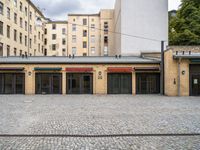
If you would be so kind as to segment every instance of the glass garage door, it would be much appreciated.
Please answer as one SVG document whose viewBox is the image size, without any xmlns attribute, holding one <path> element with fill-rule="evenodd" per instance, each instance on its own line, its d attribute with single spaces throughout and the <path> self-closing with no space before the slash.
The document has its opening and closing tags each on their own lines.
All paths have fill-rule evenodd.
<svg viewBox="0 0 200 150">
<path fill-rule="evenodd" d="M 137 73 L 136 76 L 136 93 L 139 94 L 159 94 L 160 92 L 160 74 L 158 73 Z"/>
<path fill-rule="evenodd" d="M 68 73 L 67 76 L 67 93 L 70 94 L 93 94 L 93 74 L 81 73 Z"/>
<path fill-rule="evenodd" d="M 0 94 L 25 94 L 25 74 L 21 73 L 1 73 L 0 76 Z"/>
<path fill-rule="evenodd" d="M 62 74 L 58 73 L 56 74 L 55 72 L 54 74 L 48 73 L 37 73 L 36 76 L 36 94 L 62 94 Z"/>
<path fill-rule="evenodd" d="M 200 96 L 200 65 L 198 64 L 192 64 L 194 65 L 190 65 L 190 95 L 193 96 Z"/>
<path fill-rule="evenodd" d="M 109 74 L 108 75 L 108 94 L 132 94 L 132 74 L 128 74 L 124 73 L 120 74 L 121 73 L 111 73 Z"/>
</svg>

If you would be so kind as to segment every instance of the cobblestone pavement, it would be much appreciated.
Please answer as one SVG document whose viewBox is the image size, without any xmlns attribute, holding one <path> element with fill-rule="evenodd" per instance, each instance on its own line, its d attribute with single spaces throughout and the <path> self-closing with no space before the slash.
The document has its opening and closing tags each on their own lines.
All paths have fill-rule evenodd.
<svg viewBox="0 0 200 150">
<path fill-rule="evenodd" d="M 76 134 L 97 135 L 120 134 L 145 134 L 186 133 L 200 133 L 200 97 L 184 97 L 180 98 L 176 97 L 164 97 L 155 95 L 141 96 L 128 96 L 124 95 L 108 96 L 91 96 L 87 95 L 69 96 L 15 96 L 0 96 L 0 134 L 46 134 L 65 134 L 69 135 Z M 40 137 L 0 137 L 0 149 L 64 149 L 81 149 L 85 150 L 102 149 L 162 149 L 200 149 L 200 136 L 186 137 L 114 137 L 94 138 Z"/>
</svg>

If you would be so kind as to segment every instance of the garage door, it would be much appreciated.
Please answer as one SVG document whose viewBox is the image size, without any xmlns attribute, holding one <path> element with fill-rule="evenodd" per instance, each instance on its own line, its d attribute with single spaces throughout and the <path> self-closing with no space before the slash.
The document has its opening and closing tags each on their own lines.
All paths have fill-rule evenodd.
<svg viewBox="0 0 200 150">
<path fill-rule="evenodd" d="M 160 92 L 160 74 L 158 73 L 137 73 L 136 76 L 136 93 L 139 94 L 159 94 Z"/>
<path fill-rule="evenodd" d="M 67 73 L 67 93 L 70 94 L 93 94 L 93 74 L 91 73 Z"/>
<path fill-rule="evenodd" d="M 25 77 L 24 73 L 1 73 L 0 76 L 0 94 L 25 94 Z"/>
<path fill-rule="evenodd" d="M 108 85 L 107 90 L 108 88 L 108 94 L 132 94 L 132 74 L 130 73 L 109 73 L 108 76 Z"/>
<path fill-rule="evenodd" d="M 200 96 L 200 65 L 190 65 L 190 88 L 191 86 L 190 91 L 190 95 L 193 96 Z"/>
<path fill-rule="evenodd" d="M 58 73 L 36 73 L 36 86 L 35 90 L 36 94 L 62 94 L 62 74 Z"/>
</svg>

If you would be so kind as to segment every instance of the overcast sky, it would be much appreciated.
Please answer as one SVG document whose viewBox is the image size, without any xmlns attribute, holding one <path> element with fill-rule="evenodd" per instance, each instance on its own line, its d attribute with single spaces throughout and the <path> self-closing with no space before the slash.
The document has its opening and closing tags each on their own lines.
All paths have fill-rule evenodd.
<svg viewBox="0 0 200 150">
<path fill-rule="evenodd" d="M 115 0 L 32 0 L 32 1 L 36 6 L 40 8 L 40 10 L 44 13 L 46 17 L 48 17 L 53 20 L 66 20 L 67 18 L 67 14 L 70 13 L 98 13 L 101 8 L 105 9 L 108 8 L 113 8 Z M 169 0 L 169 10 L 176 9 L 177 9 L 180 4 L 180 0 Z"/>
</svg>

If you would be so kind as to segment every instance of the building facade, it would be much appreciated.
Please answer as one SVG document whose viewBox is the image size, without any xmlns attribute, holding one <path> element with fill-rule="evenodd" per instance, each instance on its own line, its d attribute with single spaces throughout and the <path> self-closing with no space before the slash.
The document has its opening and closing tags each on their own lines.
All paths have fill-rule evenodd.
<svg viewBox="0 0 200 150">
<path fill-rule="evenodd" d="M 32 56 L 42 56 L 44 53 L 44 48 L 43 44 L 44 36 L 44 26 L 45 18 L 41 12 L 36 8 L 30 0 L 1 0 L 0 3 L 0 56 L 19 56 L 23 55 Z"/>
<path fill-rule="evenodd" d="M 96 14 L 69 14 L 68 17 L 68 55 L 81 56 L 105 56 L 112 55 L 113 53 L 113 45 L 114 47 L 113 34 L 110 32 L 113 28 L 113 10 L 101 10 L 100 13 Z"/>
<path fill-rule="evenodd" d="M 68 48 L 67 44 L 68 38 L 68 23 L 65 21 L 50 21 L 45 24 L 44 39 L 44 56 L 67 56 Z"/>
<path fill-rule="evenodd" d="M 140 55 L 141 52 L 149 52 L 160 51 L 161 47 L 161 41 L 166 41 L 165 44 L 166 46 L 168 43 L 168 0 L 116 0 L 114 12 L 114 31 L 116 32 L 115 39 L 115 48 L 116 54 L 127 55 Z"/>
</svg>

